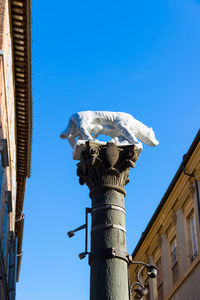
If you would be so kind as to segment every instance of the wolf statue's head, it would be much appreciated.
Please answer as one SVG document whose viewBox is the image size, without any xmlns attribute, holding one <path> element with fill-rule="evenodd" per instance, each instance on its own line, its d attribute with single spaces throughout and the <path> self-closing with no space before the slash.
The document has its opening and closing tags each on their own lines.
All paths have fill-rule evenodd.
<svg viewBox="0 0 200 300">
<path fill-rule="evenodd" d="M 148 145 L 153 146 L 155 146 L 159 144 L 158 140 L 155 138 L 155 134 L 151 126 L 149 129 L 149 131 L 147 137 L 147 139 Z"/>
</svg>

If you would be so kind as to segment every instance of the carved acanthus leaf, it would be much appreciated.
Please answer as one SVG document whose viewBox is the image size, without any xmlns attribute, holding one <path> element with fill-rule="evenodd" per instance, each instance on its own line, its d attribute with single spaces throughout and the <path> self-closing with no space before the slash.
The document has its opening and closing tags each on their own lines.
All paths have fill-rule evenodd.
<svg viewBox="0 0 200 300">
<path fill-rule="evenodd" d="M 122 191 L 124 187 L 129 181 L 128 177 L 130 168 L 135 166 L 135 163 L 139 155 L 139 153 L 134 145 L 130 145 L 118 147 L 113 143 L 108 143 L 105 145 L 98 145 L 93 142 L 87 141 L 85 147 L 81 154 L 81 158 L 80 161 L 77 165 L 77 175 L 79 176 L 79 180 L 80 184 L 86 183 L 90 190 L 90 191 L 98 187 L 105 186 L 115 188 L 119 190 L 121 187 Z"/>
</svg>

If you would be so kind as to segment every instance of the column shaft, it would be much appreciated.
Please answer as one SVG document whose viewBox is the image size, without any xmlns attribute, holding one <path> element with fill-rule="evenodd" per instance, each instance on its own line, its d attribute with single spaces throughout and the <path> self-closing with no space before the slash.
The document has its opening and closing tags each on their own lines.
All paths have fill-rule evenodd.
<svg viewBox="0 0 200 300">
<path fill-rule="evenodd" d="M 89 260 L 91 271 L 90 300 L 129 300 L 128 277 L 128 262 L 126 250 L 126 240 L 125 219 L 124 198 L 125 192 L 124 187 L 129 181 L 128 177 L 130 168 L 135 166 L 135 163 L 140 153 L 134 145 L 130 145 L 119 147 L 112 143 L 108 143 L 105 145 L 98 145 L 92 142 L 86 142 L 81 153 L 80 163 L 78 163 L 77 173 L 80 184 L 87 184 L 90 190 L 90 196 L 92 200 L 92 218 L 91 241 L 91 250 Z"/>
<path fill-rule="evenodd" d="M 91 244 L 91 277 L 90 300 L 129 300 L 128 281 L 128 276 L 127 261 L 125 260 L 126 250 L 125 214 L 124 205 L 124 195 L 114 190 L 102 190 L 93 194 L 92 199 L 92 206 L 93 210 L 92 217 Z M 115 257 L 109 257 L 112 251 L 118 255 Z M 112 224 L 114 228 L 109 228 L 109 226 Z M 123 256 L 119 259 L 118 254 Z"/>
</svg>

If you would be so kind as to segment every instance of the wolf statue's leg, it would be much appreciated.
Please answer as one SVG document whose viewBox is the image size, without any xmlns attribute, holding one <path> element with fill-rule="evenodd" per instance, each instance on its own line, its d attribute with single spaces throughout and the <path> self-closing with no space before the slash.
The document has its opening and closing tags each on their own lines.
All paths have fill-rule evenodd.
<svg viewBox="0 0 200 300">
<path fill-rule="evenodd" d="M 77 130 L 76 125 L 72 119 L 70 119 L 70 121 L 67 127 L 63 133 L 61 133 L 61 137 L 67 139 L 72 148 L 73 148 L 76 142 L 76 138 L 78 135 L 78 134 Z"/>
<path fill-rule="evenodd" d="M 120 135 L 118 138 L 119 142 L 123 142 L 126 141 L 126 140 L 124 136 Z"/>
<path fill-rule="evenodd" d="M 76 142 L 75 138 L 70 137 L 69 139 L 68 137 L 68 141 L 72 148 L 73 148 Z"/>
<path fill-rule="evenodd" d="M 120 131 L 120 137 L 122 137 L 130 143 L 137 144 L 138 142 L 138 140 L 131 131 L 130 129 L 124 126 L 122 126 L 124 125 L 120 123 L 122 122 L 118 122 L 117 124 Z"/>
<path fill-rule="evenodd" d="M 119 141 L 118 137 L 113 137 L 110 142 L 112 143 L 116 143 L 116 145 Z"/>
<path fill-rule="evenodd" d="M 122 145 L 126 145 L 130 143 L 129 142 L 124 136 L 120 135 L 121 136 L 112 138 L 111 142 Z"/>
<path fill-rule="evenodd" d="M 103 133 L 103 126 L 99 124 L 94 124 L 96 125 L 91 126 L 91 131 L 90 132 L 94 134 L 94 138 L 95 140 L 98 136 L 99 135 Z"/>
<path fill-rule="evenodd" d="M 119 142 L 121 145 L 125 145 L 129 144 L 129 140 L 128 142 L 127 138 L 125 138 L 125 137 L 121 135 L 122 136 L 119 136 L 118 140 L 119 138 Z"/>
<path fill-rule="evenodd" d="M 83 124 L 80 124 L 78 128 L 80 134 L 82 139 L 85 140 L 93 140 L 93 138 L 91 134 L 90 134 L 86 128 L 87 127 Z"/>
</svg>

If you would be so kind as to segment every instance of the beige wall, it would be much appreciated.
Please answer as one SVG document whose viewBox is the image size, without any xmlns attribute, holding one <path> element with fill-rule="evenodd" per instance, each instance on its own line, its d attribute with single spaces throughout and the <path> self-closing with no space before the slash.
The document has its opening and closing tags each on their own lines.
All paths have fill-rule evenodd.
<svg viewBox="0 0 200 300">
<path fill-rule="evenodd" d="M 197 204 L 197 191 L 195 188 L 195 180 L 200 181 L 200 137 L 187 163 L 186 168 L 187 173 L 194 174 L 196 178 L 188 176 L 182 172 L 182 167 L 176 182 L 167 197 L 144 239 L 132 260 L 139 261 L 149 262 L 154 265 L 161 258 L 162 277 L 163 287 L 163 300 L 200 300 L 200 286 L 199 282 L 200 274 L 200 238 L 199 216 Z M 177 280 L 173 282 L 171 248 L 172 243 L 176 238 L 177 248 Z M 198 251 L 191 261 L 193 253 L 191 230 L 190 219 L 194 215 L 196 226 L 196 234 Z M 150 280 L 150 300 L 159 300 L 158 294 L 157 279 Z M 130 283 L 134 282 L 137 270 L 135 265 L 130 265 L 129 269 Z"/>
<path fill-rule="evenodd" d="M 0 43 L 1 47 L 0 51 L 0 139 L 7 139 L 7 145 L 9 166 L 3 169 L 3 180 L 1 198 L 0 223 L 0 229 L 1 245 L 2 245 L 5 215 L 5 191 L 11 191 L 12 203 L 12 212 L 8 215 L 7 224 L 6 246 L 5 257 L 3 257 L 1 252 L 0 259 L 3 264 L 4 272 L 1 266 L 1 275 L 5 273 L 4 279 L 0 279 L 0 300 L 6 300 L 6 290 L 8 287 L 8 283 L 6 277 L 8 271 L 7 266 L 9 232 L 11 231 L 15 232 L 15 218 L 16 196 L 16 134 L 15 107 L 14 84 L 13 52 L 12 51 L 11 25 L 10 14 L 10 5 L 8 0 L 0 0 L 0 7 L 2 8 L 0 16 L 0 27 L 4 29 L 0 33 Z"/>
<path fill-rule="evenodd" d="M 11 31 L 10 21 L 9 6 L 9 2 L 5 1 L 4 29 L 2 45 L 3 55 L 1 58 L 1 70 L 0 68 L 1 76 L 1 98 L 0 96 L 1 114 L 2 137 L 7 139 L 8 147 L 9 162 L 9 166 L 6 170 L 7 189 L 12 192 L 12 199 L 13 213 L 11 217 L 10 230 L 14 230 L 14 221 L 16 198 L 16 137 L 15 114 L 15 109 L 14 86 L 14 74 L 12 46 Z"/>
<path fill-rule="evenodd" d="M 199 282 L 200 276 L 200 265 L 198 262 L 198 264 L 195 268 L 191 273 L 187 274 L 188 276 L 174 294 L 169 298 L 167 299 L 176 300 L 199 300 L 200 298 L 200 286 Z"/>
<path fill-rule="evenodd" d="M 9 167 L 4 168 L 2 202 L 0 214 L 0 232 L 2 237 L 5 209 L 5 190 L 11 192 L 12 211 L 9 215 L 7 229 L 11 238 L 9 242 L 10 248 L 9 256 L 13 262 L 12 265 L 15 265 L 16 255 L 22 253 L 23 221 L 19 222 L 19 220 L 22 214 L 26 179 L 30 174 L 30 164 L 32 128 L 32 95 L 31 82 L 32 78 L 31 69 L 31 1 L 27 0 L 25 5 L 26 9 L 24 9 L 24 1 L 20 0 L 16 1 L 0 0 L 0 138 L 7 141 L 8 154 L 9 160 Z M 13 266 L 17 269 L 17 282 L 19 279 L 19 274 L 21 262 L 21 255 L 17 257 L 17 266 Z M 10 273 L 14 279 L 15 275 L 13 267 Z M 0 297 L 2 297 L 1 280 L 0 283 Z M 4 264 L 6 268 L 6 261 L 3 257 Z M 21 87 L 22 80 L 25 86 Z M 13 291 L 12 300 L 15 298 Z M 16 239 L 18 242 L 16 250 Z M 11 286 L 15 287 L 13 281 Z M 18 222 L 14 222 L 16 218 Z M 24 122 L 21 122 L 22 118 Z"/>
</svg>

